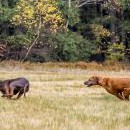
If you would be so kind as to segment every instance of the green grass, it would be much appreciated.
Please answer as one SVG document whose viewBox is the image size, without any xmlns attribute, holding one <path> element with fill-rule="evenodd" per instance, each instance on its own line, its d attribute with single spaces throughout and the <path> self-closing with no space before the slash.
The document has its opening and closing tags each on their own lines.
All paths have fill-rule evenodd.
<svg viewBox="0 0 130 130">
<path fill-rule="evenodd" d="M 46 66 L 38 68 L 35 64 L 35 69 L 26 69 L 22 67 L 12 67 L 1 69 L 0 79 L 5 79 L 17 77 L 21 77 L 23 76 L 29 79 L 31 85 L 30 90 L 27 94 L 27 100 L 22 97 L 18 100 L 8 100 L 0 97 L 0 130 L 130 130 L 130 124 L 129 126 L 130 118 L 130 101 L 122 101 L 113 96 L 109 94 L 102 88 L 95 86 L 91 88 L 86 88 L 83 83 L 92 75 L 99 75 L 117 77 L 130 77 L 130 71 L 100 71 L 83 69 L 75 68 L 60 68 L 56 66 L 49 68 Z"/>
</svg>

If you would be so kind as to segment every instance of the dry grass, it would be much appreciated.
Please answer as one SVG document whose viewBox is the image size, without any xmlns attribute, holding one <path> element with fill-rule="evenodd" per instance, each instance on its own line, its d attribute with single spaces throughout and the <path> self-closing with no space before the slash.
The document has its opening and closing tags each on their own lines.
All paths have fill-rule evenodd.
<svg viewBox="0 0 130 130">
<path fill-rule="evenodd" d="M 86 63 L 88 62 L 55 62 L 51 63 L 53 62 L 41 63 L 37 63 L 37 66 L 35 63 L 31 63 L 31 64 L 28 62 L 21 64 L 17 62 L 11 61 L 4 61 L 0 63 L 0 68 L 5 68 L 5 67 L 9 69 L 13 68 L 13 70 L 15 65 L 15 69 L 21 68 L 20 69 L 32 70 L 37 68 L 38 66 L 38 70 L 42 70 L 45 66 L 47 68 L 45 69 L 55 68 L 53 67 L 58 68 L 67 68 L 71 69 L 69 68 L 78 69 L 76 68 L 82 69 L 97 70 L 101 71 L 104 70 L 116 71 L 123 70 L 130 70 L 130 63 L 120 63 L 112 61 L 107 61 L 103 63 L 91 62 Z"/>
<path fill-rule="evenodd" d="M 40 64 L 32 64 L 26 63 L 19 66 L 14 62 L 6 63 L 4 62 L 0 64 L 1 71 L 0 75 L 1 79 L 4 79 L 24 76 L 30 80 L 31 85 L 29 93 L 27 93 L 27 99 L 22 98 L 16 101 L 0 98 L 0 117 L 1 121 L 0 126 L 0 130 L 62 130 L 130 130 L 129 119 L 130 121 L 130 102 L 122 101 L 111 95 L 107 93 L 104 89 L 97 87 L 90 88 L 86 88 L 83 83 L 87 78 L 93 75 L 100 75 L 112 77 L 130 77 L 130 71 L 121 69 L 118 71 L 108 71 L 105 68 L 102 72 L 100 69 L 95 70 L 78 67 L 73 63 L 69 63 L 73 65 L 65 67 L 67 63 L 59 64 L 54 63 Z"/>
</svg>

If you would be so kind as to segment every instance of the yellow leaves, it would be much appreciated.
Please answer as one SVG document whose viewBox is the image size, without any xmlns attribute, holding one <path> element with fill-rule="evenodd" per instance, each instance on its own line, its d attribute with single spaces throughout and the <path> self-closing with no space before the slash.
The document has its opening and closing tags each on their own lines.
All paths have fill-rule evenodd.
<svg viewBox="0 0 130 130">
<path fill-rule="evenodd" d="M 34 13 L 34 11 L 32 7 L 28 7 L 26 6 L 24 11 L 24 15 L 23 13 L 24 17 L 28 17 L 26 18 L 31 19 L 33 17 Z"/>
<path fill-rule="evenodd" d="M 29 4 L 31 1 L 20 0 L 18 4 L 17 2 L 16 9 L 16 11 L 14 15 L 15 16 L 13 16 L 11 21 L 13 22 L 11 23 L 18 24 L 22 24 L 28 27 L 32 26 L 31 25 L 31 23 L 27 21 L 30 20 L 34 17 L 34 10 L 33 6 L 29 5 Z"/>
<path fill-rule="evenodd" d="M 110 36 L 110 32 L 101 25 L 93 24 L 92 23 L 91 27 L 94 33 L 97 37 L 104 37 L 107 36 L 105 37 Z"/>
<path fill-rule="evenodd" d="M 19 2 L 17 4 L 16 8 L 16 12 L 12 19 L 12 22 L 15 24 L 23 24 L 24 26 L 31 27 L 37 27 L 38 25 L 38 23 L 41 19 L 41 25 L 49 24 L 52 31 L 53 29 L 55 30 L 61 27 L 64 23 L 64 18 L 63 20 L 62 15 L 59 9 L 58 8 L 56 1 L 48 0 L 41 0 L 37 1 L 31 0 L 19 0 Z"/>
<path fill-rule="evenodd" d="M 44 6 L 43 3 L 37 3 L 36 6 L 37 9 L 40 10 L 43 8 L 44 10 Z"/>
<path fill-rule="evenodd" d="M 57 8 L 52 6 L 50 6 L 47 11 L 47 13 L 53 13 L 56 9 L 57 11 Z"/>
</svg>

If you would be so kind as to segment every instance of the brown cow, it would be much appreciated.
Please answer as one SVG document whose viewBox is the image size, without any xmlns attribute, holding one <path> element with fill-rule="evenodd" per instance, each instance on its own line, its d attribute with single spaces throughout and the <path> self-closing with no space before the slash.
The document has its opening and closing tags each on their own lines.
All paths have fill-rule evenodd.
<svg viewBox="0 0 130 130">
<path fill-rule="evenodd" d="M 113 95 L 114 95 L 120 99 L 125 100 L 129 100 L 130 90 L 130 78 L 111 78 L 103 77 L 105 78 L 97 76 L 92 76 L 94 77 L 89 78 L 89 80 L 84 83 L 88 87 L 95 85 L 97 85 L 101 86 L 106 89 L 106 91 Z"/>
</svg>

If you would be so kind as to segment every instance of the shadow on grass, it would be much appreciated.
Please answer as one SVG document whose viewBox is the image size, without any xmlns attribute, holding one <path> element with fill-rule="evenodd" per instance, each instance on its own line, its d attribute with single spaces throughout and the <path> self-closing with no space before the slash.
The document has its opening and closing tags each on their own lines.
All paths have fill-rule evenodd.
<svg viewBox="0 0 130 130">
<path fill-rule="evenodd" d="M 110 95 L 101 94 L 103 95 L 98 96 L 94 96 L 90 97 L 89 95 L 88 99 L 99 101 L 109 101 L 109 102 L 111 101 L 114 102 L 112 101 L 117 102 L 123 101 L 125 100 L 121 100 L 116 97 L 112 95 L 108 96 Z"/>
</svg>

